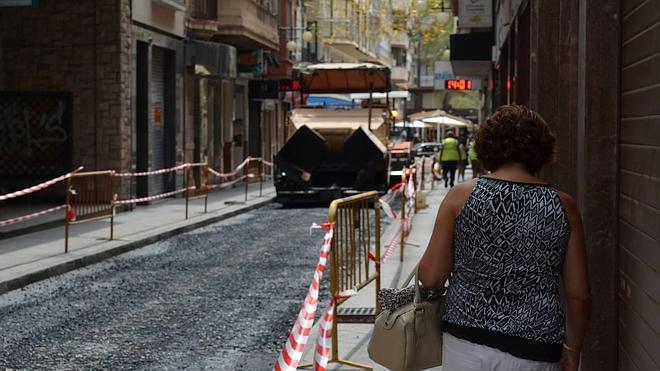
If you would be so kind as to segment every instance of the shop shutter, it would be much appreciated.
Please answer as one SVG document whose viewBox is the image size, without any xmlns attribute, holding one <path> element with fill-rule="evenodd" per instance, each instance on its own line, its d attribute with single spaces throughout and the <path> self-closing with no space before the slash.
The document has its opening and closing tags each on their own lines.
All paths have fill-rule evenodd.
<svg viewBox="0 0 660 371">
<path fill-rule="evenodd" d="M 152 133 L 150 170 L 163 169 L 165 162 L 165 149 L 164 110 L 165 74 L 165 50 L 158 47 L 152 47 L 152 59 L 151 88 L 152 106 L 151 113 Z M 151 195 L 159 194 L 164 192 L 164 176 L 151 176 L 149 190 Z"/>
</svg>

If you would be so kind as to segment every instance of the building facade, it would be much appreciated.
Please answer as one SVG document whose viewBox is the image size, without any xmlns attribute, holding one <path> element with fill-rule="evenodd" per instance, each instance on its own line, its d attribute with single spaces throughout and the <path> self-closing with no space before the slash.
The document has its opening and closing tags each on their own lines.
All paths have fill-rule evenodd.
<svg viewBox="0 0 660 371">
<path fill-rule="evenodd" d="M 132 93 L 131 112 L 132 131 L 131 170 L 140 172 L 172 167 L 184 161 L 185 138 L 183 127 L 183 95 L 185 18 L 186 10 L 183 1 L 132 1 L 130 10 L 131 22 L 131 38 L 123 41 L 131 47 L 131 89 Z M 139 197 L 173 191 L 178 187 L 176 173 L 168 173 L 161 176 L 140 177 L 135 180 L 135 194 Z"/>
<path fill-rule="evenodd" d="M 657 98 L 660 60 L 657 39 L 660 28 L 660 8 L 657 3 L 637 0 L 576 1 L 566 0 L 496 0 L 496 60 L 492 93 L 494 108 L 501 104 L 514 103 L 526 104 L 541 113 L 558 136 L 557 161 L 543 173 L 551 182 L 575 197 L 582 211 L 586 232 L 593 310 L 583 354 L 583 370 L 660 370 L 660 321 L 660 234 L 660 177 L 658 162 L 660 145 Z"/>
<path fill-rule="evenodd" d="M 146 0 L 142 1 L 108 0 L 89 2 L 42 0 L 31 6 L 0 7 L 0 123 L 3 135 L 3 161 L 0 167 L 0 189 L 15 189 L 65 173 L 82 164 L 88 170 L 144 171 L 166 168 L 185 162 L 207 162 L 217 169 L 230 172 L 248 155 L 272 158 L 281 144 L 278 127 L 283 121 L 278 94 L 265 97 L 254 92 L 262 86 L 254 83 L 269 77 L 268 69 L 280 67 L 279 7 L 286 2 L 286 9 L 300 9 L 300 2 L 281 0 Z M 120 196 L 134 195 L 145 196 L 173 190 L 183 180 L 172 174 L 121 181 Z"/>
<path fill-rule="evenodd" d="M 41 1 L 37 7 L 0 7 L 0 122 L 1 140 L 0 189 L 18 189 L 63 174 L 80 165 L 89 170 L 102 169 L 130 170 L 133 164 L 131 142 L 132 137 L 131 112 L 130 2 L 126 0 L 105 0 L 91 2 L 63 1 Z M 125 184 L 121 190 L 128 192 Z"/>
</svg>

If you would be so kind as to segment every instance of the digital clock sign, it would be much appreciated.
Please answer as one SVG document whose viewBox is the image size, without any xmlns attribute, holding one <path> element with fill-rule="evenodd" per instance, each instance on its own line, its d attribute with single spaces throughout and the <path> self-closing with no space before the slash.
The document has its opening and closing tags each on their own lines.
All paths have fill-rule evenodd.
<svg viewBox="0 0 660 371">
<path fill-rule="evenodd" d="M 472 90 L 473 88 L 473 81 L 471 80 L 457 79 L 451 79 L 449 80 L 445 80 L 445 89 L 448 90 Z"/>
</svg>

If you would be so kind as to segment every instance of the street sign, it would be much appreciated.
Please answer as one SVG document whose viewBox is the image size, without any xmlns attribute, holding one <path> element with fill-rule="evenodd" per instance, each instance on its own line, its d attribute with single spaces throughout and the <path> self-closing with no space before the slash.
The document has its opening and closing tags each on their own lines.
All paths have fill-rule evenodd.
<svg viewBox="0 0 660 371">
<path fill-rule="evenodd" d="M 448 90 L 472 90 L 473 88 L 473 81 L 471 80 L 459 79 L 451 79 L 449 80 L 445 80 L 445 89 Z"/>
<path fill-rule="evenodd" d="M 459 9 L 458 13 L 459 17 L 458 24 L 458 28 L 487 28 L 493 26 L 492 17 L 492 0 L 459 0 Z"/>
<path fill-rule="evenodd" d="M 250 50 L 243 50 L 238 53 L 238 73 L 244 73 L 251 74 L 255 77 L 263 75 L 265 71 L 264 68 L 264 58 L 262 49 L 254 49 Z"/>
</svg>

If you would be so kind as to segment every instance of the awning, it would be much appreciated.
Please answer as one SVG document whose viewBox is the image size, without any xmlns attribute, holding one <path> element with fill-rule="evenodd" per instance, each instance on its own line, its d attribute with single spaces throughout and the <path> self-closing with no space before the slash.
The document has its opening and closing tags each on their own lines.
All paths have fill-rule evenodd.
<svg viewBox="0 0 660 371">
<path fill-rule="evenodd" d="M 403 127 L 410 128 L 429 128 L 434 127 L 437 125 L 435 124 L 425 123 L 421 121 L 417 120 L 414 120 L 416 121 L 404 123 L 403 121 L 397 122 L 394 127 L 401 128 L 405 128 Z"/>
<path fill-rule="evenodd" d="M 407 91 L 390 91 L 389 94 L 385 93 L 373 93 L 373 99 L 384 99 L 388 97 L 392 99 L 411 99 L 411 93 Z M 369 99 L 369 93 L 354 93 L 350 94 L 350 99 Z"/>
<path fill-rule="evenodd" d="M 469 121 L 453 116 L 445 114 L 446 115 L 437 116 L 428 118 L 421 120 L 425 123 L 432 124 L 449 126 L 458 127 L 467 127 L 469 122 Z"/>
<path fill-rule="evenodd" d="M 357 62 L 371 62 L 377 59 L 372 55 L 363 51 L 352 42 L 343 40 L 326 39 L 325 44 L 350 58 L 355 60 Z"/>
<path fill-rule="evenodd" d="M 307 97 L 306 106 L 317 107 L 321 107 L 331 109 L 340 109 L 353 108 L 353 102 L 348 96 L 339 94 L 327 94 L 323 95 L 317 94 L 312 94 Z"/>
<path fill-rule="evenodd" d="M 423 111 L 411 114 L 407 117 L 412 121 L 417 120 L 422 120 L 428 118 L 437 116 L 444 115 L 447 113 L 441 110 L 431 110 L 429 111 Z"/>
<path fill-rule="evenodd" d="M 373 91 L 374 92 L 386 92 L 391 91 L 390 69 L 384 66 L 370 63 L 323 63 L 317 64 L 295 66 L 301 75 L 302 89 L 307 93 L 357 93 Z"/>
<path fill-rule="evenodd" d="M 236 49 L 232 46 L 219 43 L 195 40 L 189 40 L 185 42 L 186 54 L 186 66 L 193 66 L 197 75 L 206 77 L 237 78 L 237 54 Z"/>
</svg>

